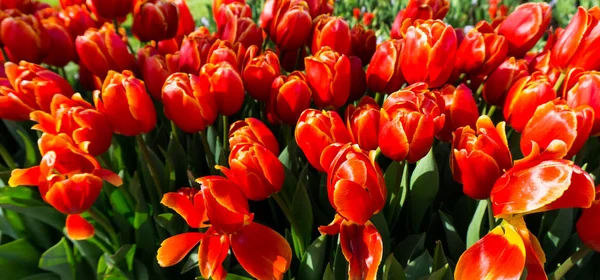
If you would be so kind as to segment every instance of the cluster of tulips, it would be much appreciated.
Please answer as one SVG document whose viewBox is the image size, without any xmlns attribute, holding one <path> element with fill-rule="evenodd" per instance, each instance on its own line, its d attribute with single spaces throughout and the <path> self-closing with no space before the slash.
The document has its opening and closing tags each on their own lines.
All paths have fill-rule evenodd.
<svg viewBox="0 0 600 280">
<path fill-rule="evenodd" d="M 455 28 L 442 21 L 450 8 L 448 0 L 410 0 L 393 22 L 390 36 L 379 43 L 374 31 L 359 23 L 351 27 L 344 18 L 333 15 L 333 0 L 266 0 L 258 23 L 253 20 L 252 8 L 243 0 L 214 0 L 212 8 L 216 31 L 196 26 L 185 0 L 60 0 L 62 10 L 33 0 L 0 1 L 0 44 L 6 61 L 0 75 L 0 118 L 13 121 L 33 121 L 41 136 L 37 144 L 42 157 L 39 166 L 12 170 L 9 186 L 37 186 L 44 201 L 66 215 L 66 233 L 72 240 L 85 240 L 95 235 L 95 228 L 82 214 L 90 209 L 101 193 L 104 181 L 119 187 L 124 180 L 95 159 L 110 150 L 114 134 L 135 137 L 146 162 L 151 162 L 143 135 L 152 132 L 160 122 L 169 121 L 185 134 L 202 134 L 205 153 L 209 153 L 206 130 L 217 122 L 228 130 L 226 148 L 228 168 L 214 164 L 214 155 L 205 156 L 211 171 L 175 192 L 159 193 L 163 205 L 179 214 L 193 230 L 163 240 L 156 258 L 162 268 L 178 263 L 199 243 L 198 262 L 203 278 L 225 279 L 227 272 L 222 265 L 230 249 L 238 262 L 251 276 L 260 279 L 282 279 L 292 263 L 292 248 L 282 234 L 254 220 L 249 202 L 274 198 L 285 213 L 287 201 L 279 196 L 287 172 L 278 158 L 281 148 L 270 127 L 287 127 L 303 155 L 297 154 L 287 144 L 294 161 L 304 161 L 326 176 L 327 197 L 336 214 L 330 224 L 319 227 L 320 234 L 339 235 L 340 248 L 348 263 L 349 279 L 376 279 L 383 257 L 383 239 L 371 219 L 389 203 L 388 192 L 378 157 L 412 165 L 425 157 L 439 141 L 449 143 L 452 178 L 462 184 L 464 194 L 476 200 L 488 200 L 498 225 L 461 255 L 454 273 L 456 279 L 519 279 L 526 268 L 528 279 L 546 279 L 544 251 L 525 223 L 524 215 L 564 208 L 584 208 L 577 224 L 578 235 L 589 248 L 600 251 L 600 228 L 594 225 L 600 217 L 600 202 L 592 176 L 578 163 L 587 140 L 600 134 L 600 35 L 600 8 L 579 8 L 566 28 L 550 29 L 551 5 L 542 2 L 522 4 L 509 13 L 495 1 L 489 5 L 492 22 L 482 21 L 471 28 Z M 72 62 L 79 64 L 79 84 L 88 94 L 75 92 L 61 68 Z M 120 24 L 132 13 L 131 33 L 143 44 L 136 52 Z M 515 160 L 508 143 L 507 134 L 520 134 L 520 151 L 526 157 Z M 240 115 L 244 107 L 259 108 L 258 118 Z M 548 40 L 542 50 L 531 51 L 544 36 Z M 368 27 L 374 15 L 365 13 L 361 21 Z M 160 184 L 155 170 L 148 164 L 155 185 Z"/>
</svg>

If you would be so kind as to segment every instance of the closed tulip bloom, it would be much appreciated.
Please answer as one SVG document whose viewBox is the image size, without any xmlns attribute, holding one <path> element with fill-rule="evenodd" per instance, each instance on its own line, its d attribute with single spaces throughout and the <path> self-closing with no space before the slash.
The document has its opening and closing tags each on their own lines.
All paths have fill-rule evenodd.
<svg viewBox="0 0 600 280">
<path fill-rule="evenodd" d="M 97 28 L 98 24 L 92 17 L 88 8 L 84 5 L 71 5 L 73 6 L 64 7 L 60 12 L 58 16 L 63 21 L 65 26 L 69 31 L 74 40 L 77 36 L 83 35 L 87 29 L 92 28 Z"/>
<path fill-rule="evenodd" d="M 41 22 L 35 17 L 31 15 L 19 15 L 21 16 L 8 17 L 3 20 L 0 25 L 0 37 L 9 60 L 16 63 L 22 60 L 34 63 L 41 63 L 48 53 L 50 49 L 50 43 L 48 35 Z"/>
<path fill-rule="evenodd" d="M 437 136 L 441 141 L 452 142 L 452 133 L 458 128 L 466 126 L 475 127 L 479 114 L 478 108 L 471 90 L 465 84 L 460 84 L 457 88 L 451 85 L 447 85 L 439 91 L 445 102 L 444 110 L 445 120 L 443 129 L 438 132 Z"/>
<path fill-rule="evenodd" d="M 204 131 L 206 127 L 214 123 L 217 117 L 217 111 L 216 102 L 211 94 L 201 90 L 200 81 L 198 76 L 192 74 L 178 73 L 174 73 L 167 78 L 162 89 L 162 99 L 164 106 L 164 111 L 166 116 L 185 132 L 194 133 Z"/>
<path fill-rule="evenodd" d="M 350 93 L 350 62 L 347 56 L 338 53 L 328 47 L 324 47 L 318 52 L 312 56 L 305 58 L 306 71 L 308 83 L 313 92 L 313 99 L 317 107 L 322 108 L 332 107 L 337 109 L 344 105 L 347 101 Z"/>
<path fill-rule="evenodd" d="M 508 93 L 503 110 L 504 117 L 509 125 L 518 132 L 522 132 L 527 122 L 530 120 L 538 106 L 556 98 L 556 94 L 548 77 L 540 72 L 536 72 L 529 76 L 524 77 L 515 82 Z"/>
<path fill-rule="evenodd" d="M 199 75 L 200 85 L 200 89 L 205 93 L 212 95 L 216 102 L 218 112 L 223 115 L 230 116 L 238 112 L 242 107 L 244 99 L 244 91 L 243 82 L 240 76 L 234 67 L 227 62 L 223 62 L 216 64 L 207 64 L 202 67 Z"/>
<path fill-rule="evenodd" d="M 568 25 L 558 37 L 556 42 L 551 52 L 551 60 L 553 64 L 562 70 L 569 68 L 580 67 L 586 70 L 597 70 L 600 66 L 600 60 L 597 55 L 598 51 L 600 50 L 599 45 L 600 35 L 598 31 L 600 28 L 600 8 L 594 7 L 586 11 L 583 7 L 579 7 L 577 12 L 573 17 Z"/>
<path fill-rule="evenodd" d="M 489 116 L 480 116 L 475 127 L 466 126 L 458 128 L 453 134 L 452 148 L 450 160 L 450 165 L 454 179 L 458 182 L 463 184 L 463 192 L 470 197 L 476 199 L 487 199 L 496 181 L 504 172 L 512 167 L 512 156 L 508 146 L 505 130 L 505 122 L 500 122 L 495 128 Z"/>
<path fill-rule="evenodd" d="M 522 59 L 516 59 L 513 57 L 509 57 L 494 70 L 490 73 L 485 82 L 483 88 L 483 97 L 487 103 L 496 106 L 503 107 L 508 93 L 514 83 L 521 78 L 526 76 L 529 74 L 528 69 L 528 65 L 526 61 Z"/>
<path fill-rule="evenodd" d="M 92 28 L 87 30 L 84 34 L 76 38 L 76 49 L 80 59 L 80 63 L 85 65 L 92 73 L 102 79 L 105 78 L 110 70 L 120 72 L 124 70 L 130 70 L 135 69 L 135 57 L 129 51 L 127 47 L 127 38 L 122 30 L 117 33 L 112 24 L 107 23 L 98 30 Z"/>
<path fill-rule="evenodd" d="M 508 53 L 508 44 L 504 36 L 496 34 L 492 26 L 487 21 L 480 21 L 477 26 L 469 31 L 459 45 L 456 60 L 455 71 L 459 73 L 464 73 L 477 76 L 486 76 L 498 67 L 505 59 Z"/>
<path fill-rule="evenodd" d="M 409 0 L 406 8 L 398 12 L 391 28 L 391 38 L 396 39 L 404 38 L 400 30 L 402 27 L 403 23 L 407 18 L 411 21 L 419 19 L 423 20 L 434 19 L 443 19 L 449 10 L 450 4 L 449 0 Z"/>
<path fill-rule="evenodd" d="M 584 105 L 590 106 L 594 111 L 594 116 L 593 127 L 591 133 L 592 136 L 596 136 L 600 135 L 600 96 L 598 93 L 598 89 L 600 86 L 600 72 L 593 71 L 589 72 L 582 71 L 582 69 L 575 68 L 569 72 L 565 80 L 564 92 L 563 92 L 562 97 L 566 100 L 569 107 L 574 108 Z"/>
<path fill-rule="evenodd" d="M 369 64 L 376 50 L 377 44 L 377 39 L 374 31 L 370 29 L 366 29 L 360 24 L 355 24 L 351 30 L 351 55 L 359 57 L 361 61 L 363 66 Z"/>
<path fill-rule="evenodd" d="M 94 13 L 101 18 L 112 19 L 123 17 L 127 16 L 131 11 L 132 13 L 134 6 L 134 0 L 87 0 L 87 5 L 93 8 Z"/>
<path fill-rule="evenodd" d="M 279 146 L 276 138 L 266 125 L 259 120 L 254 118 L 247 118 L 244 120 L 236 121 L 230 126 L 229 137 L 229 143 L 233 150 L 237 144 L 241 145 L 257 143 L 262 145 L 275 155 L 279 155 Z"/>
<path fill-rule="evenodd" d="M 101 154 L 107 151 L 111 144 L 113 129 L 105 115 L 95 110 L 93 106 L 87 102 L 77 93 L 70 99 L 62 95 L 55 95 L 52 100 L 50 112 L 38 111 L 31 112 L 30 118 L 38 123 L 31 128 L 46 133 L 56 135 L 63 133 L 69 136 L 78 147 L 84 152 L 96 156 Z"/>
<path fill-rule="evenodd" d="M 204 27 L 202 27 L 193 32 L 183 39 L 180 51 L 179 69 L 183 72 L 197 75 L 199 72 L 201 67 L 207 62 L 209 50 L 210 50 L 217 38 L 211 35 L 209 31 Z"/>
<path fill-rule="evenodd" d="M 140 48 L 138 52 L 138 65 L 141 71 L 148 90 L 154 99 L 161 100 L 162 88 L 167 78 L 178 70 L 178 55 L 167 54 L 166 57 L 148 48 Z"/>
<path fill-rule="evenodd" d="M 231 42 L 222 40 L 217 40 L 212 46 L 209 50 L 207 59 L 207 63 L 216 64 L 222 62 L 227 62 L 237 70 L 239 70 L 239 61 L 242 60 L 238 55 L 237 51 L 235 50 L 233 45 Z M 243 57 L 243 53 L 241 56 Z"/>
<path fill-rule="evenodd" d="M 321 172 L 326 172 L 329 167 L 321 166 L 321 154 L 326 147 L 334 143 L 346 144 L 351 142 L 350 136 L 344 125 L 343 121 L 335 111 L 322 111 L 311 109 L 307 109 L 301 115 L 296 126 L 295 133 L 296 142 L 312 166 Z"/>
<path fill-rule="evenodd" d="M 382 153 L 393 160 L 398 161 L 406 160 L 412 163 L 417 161 L 425 156 L 432 146 L 434 137 L 442 128 L 444 124 L 445 116 L 443 113 L 444 103 L 443 98 L 437 94 L 428 90 L 427 84 L 422 83 L 418 83 L 391 94 L 386 100 L 383 105 L 380 118 L 379 145 Z"/>
<path fill-rule="evenodd" d="M 97 110 L 103 113 L 108 117 L 109 121 L 115 129 L 115 133 L 121 134 L 127 136 L 135 136 L 143 133 L 147 133 L 154 129 L 157 121 L 156 112 L 149 94 L 147 93 L 145 85 L 143 81 L 136 79 L 130 71 L 126 70 L 121 73 L 110 71 L 105 80 L 101 91 L 94 91 L 94 102 Z"/>
<path fill-rule="evenodd" d="M 228 22 L 236 21 L 236 19 L 241 18 L 252 18 L 252 10 L 249 5 L 244 2 L 246 1 L 230 1 L 230 3 L 223 3 L 218 7 L 217 12 L 213 14 L 214 19 L 217 26 L 218 31 L 224 29 Z"/>
<path fill-rule="evenodd" d="M 350 92 L 349 96 L 348 101 L 351 102 L 358 100 L 365 95 L 367 89 L 367 85 L 366 74 L 363 68 L 360 58 L 353 56 L 349 56 L 350 66 Z"/>
<path fill-rule="evenodd" d="M 307 2 L 310 12 L 311 17 L 315 18 L 323 14 L 332 14 L 334 9 L 333 7 L 334 1 L 332 0 L 309 0 L 305 2 Z"/>
<path fill-rule="evenodd" d="M 217 32 L 220 39 L 229 41 L 232 43 L 241 43 L 244 47 L 248 48 L 253 45 L 261 48 L 264 40 L 263 35 L 263 31 L 251 18 L 245 17 L 241 17 L 227 22 L 225 26 Z"/>
<path fill-rule="evenodd" d="M 277 123 L 282 122 L 292 126 L 296 124 L 301 114 L 310 107 L 312 92 L 306 81 L 306 77 L 302 72 L 294 71 L 288 76 L 280 76 L 275 78 L 271 85 L 269 101 L 267 105 L 267 115 L 271 123 Z"/>
<path fill-rule="evenodd" d="M 70 62 L 75 60 L 76 54 L 74 39 L 70 34 L 68 29 L 63 24 L 61 20 L 56 17 L 52 17 L 47 19 L 43 19 L 42 22 L 50 41 L 50 46 L 48 55 L 44 58 L 44 62 L 50 65 L 58 67 L 63 67 Z"/>
<path fill-rule="evenodd" d="M 351 48 L 351 34 L 349 25 L 343 18 L 326 15 L 322 15 L 314 19 L 312 35 L 311 53 L 317 53 L 323 47 L 327 46 L 329 47 L 338 53 L 344 55 L 349 55 Z"/>
<path fill-rule="evenodd" d="M 302 47 L 311 33 L 312 18 L 310 14 L 308 4 L 303 0 L 284 0 L 282 1 L 275 1 L 276 8 L 274 7 L 275 14 L 269 30 L 270 37 L 275 43 L 279 49 L 287 51 L 296 50 Z"/>
<path fill-rule="evenodd" d="M 519 6 L 505 18 L 498 28 L 498 34 L 503 35 L 508 42 L 509 48 L 509 56 L 514 56 L 520 58 L 524 56 L 540 39 L 548 28 L 551 20 L 551 6 L 547 3 L 540 2 L 526 3 Z"/>
<path fill-rule="evenodd" d="M 405 83 L 405 80 L 401 70 L 401 64 L 400 55 L 404 44 L 404 40 L 399 40 L 391 39 L 378 45 L 369 65 L 366 72 L 367 84 L 370 89 L 377 92 L 390 93 L 399 90 L 401 86 Z"/>
<path fill-rule="evenodd" d="M 134 16 L 132 28 L 132 32 L 140 41 L 144 42 L 153 40 L 157 41 L 169 39 L 173 38 L 177 35 L 179 19 L 178 10 L 177 6 L 174 2 L 166 0 L 138 0 L 134 12 Z"/>
<path fill-rule="evenodd" d="M 356 107 L 352 104 L 348 105 L 345 114 L 346 126 L 350 135 L 352 142 L 358 144 L 362 149 L 367 151 L 372 150 L 376 150 L 378 147 L 379 121 L 380 121 L 380 108 L 373 98 L 365 96 Z"/>
<path fill-rule="evenodd" d="M 596 226 L 597 221 L 600 216 L 600 199 L 599 201 L 600 196 L 596 192 L 596 198 L 592 204 L 590 208 L 583 209 L 580 217 L 576 225 L 577 232 L 580 238 L 586 246 L 591 248 L 596 251 L 600 251 L 600 227 Z"/>
<path fill-rule="evenodd" d="M 453 28 L 439 20 L 428 20 L 426 21 L 418 20 L 406 29 L 404 43 L 400 57 L 402 73 L 408 83 L 424 82 L 433 88 L 442 86 L 449 79 L 455 64 L 455 57 L 457 49 L 457 38 Z"/>
<path fill-rule="evenodd" d="M 253 98 L 262 101 L 267 101 L 271 90 L 271 85 L 276 77 L 280 75 L 281 70 L 280 69 L 278 57 L 271 51 L 266 51 L 266 52 L 250 60 L 244 68 L 242 75 L 244 87 Z"/>
</svg>

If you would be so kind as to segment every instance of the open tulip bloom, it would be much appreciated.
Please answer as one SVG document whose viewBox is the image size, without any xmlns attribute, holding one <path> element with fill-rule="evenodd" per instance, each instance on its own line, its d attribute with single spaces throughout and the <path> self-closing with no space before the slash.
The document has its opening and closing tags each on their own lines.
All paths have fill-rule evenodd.
<svg viewBox="0 0 600 280">
<path fill-rule="evenodd" d="M 283 0 L 0 0 L 0 279 L 238 279 L 347 279 L 358 280 L 597 279 L 600 247 L 600 65 L 600 7 L 596 1 L 435 0 L 380 1 Z"/>
</svg>

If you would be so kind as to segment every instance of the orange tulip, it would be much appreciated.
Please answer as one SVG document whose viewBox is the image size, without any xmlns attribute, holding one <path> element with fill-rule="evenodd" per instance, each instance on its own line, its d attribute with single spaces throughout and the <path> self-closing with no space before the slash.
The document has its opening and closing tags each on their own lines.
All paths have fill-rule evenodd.
<svg viewBox="0 0 600 280">
<path fill-rule="evenodd" d="M 179 21 L 178 8 L 174 2 L 166 0 L 136 0 L 137 2 L 134 11 L 134 18 L 132 28 L 132 32 L 140 41 L 144 42 L 153 40 L 158 41 L 174 38 L 177 34 Z"/>
<path fill-rule="evenodd" d="M 88 8 L 84 5 L 72 5 L 63 8 L 60 12 L 58 16 L 64 23 L 65 27 L 69 30 L 71 36 L 74 40 L 78 36 L 83 35 L 87 29 L 92 28 L 97 28 L 98 24 L 92 17 Z"/>
<path fill-rule="evenodd" d="M 499 26 L 497 32 L 505 37 L 508 42 L 509 48 L 509 56 L 522 57 L 538 42 L 550 25 L 551 15 L 551 6 L 547 3 L 539 2 L 533 3 L 526 3 L 519 6 L 511 13 L 506 18 Z"/>
<path fill-rule="evenodd" d="M 181 188 L 176 192 L 171 192 L 164 194 L 160 204 L 162 204 L 178 213 L 186 222 L 191 228 L 200 228 L 209 227 L 206 207 L 204 203 L 204 199 L 203 192 L 198 189 L 186 187 L 185 188 Z"/>
<path fill-rule="evenodd" d="M 273 10 L 274 12 L 272 21 L 268 30 L 271 40 L 273 40 L 279 49 L 286 51 L 296 50 L 302 47 L 311 33 L 312 18 L 310 14 L 308 4 L 303 0 L 283 0 L 279 1 L 274 1 L 274 5 Z"/>
<path fill-rule="evenodd" d="M 577 12 L 573 17 L 568 25 L 558 37 L 556 42 L 551 52 L 551 60 L 554 65 L 562 70 L 569 68 L 580 67 L 586 70 L 597 70 L 600 66 L 600 60 L 596 54 L 600 50 L 598 42 L 600 36 L 597 31 L 600 26 L 600 8 L 594 7 L 586 11 L 583 7 L 579 7 Z"/>
<path fill-rule="evenodd" d="M 100 18 L 113 19 L 127 16 L 131 12 L 133 11 L 134 5 L 135 0 L 87 0 L 86 4 L 90 7 L 93 7 L 92 11 Z"/>
<path fill-rule="evenodd" d="M 506 96 L 514 83 L 519 79 L 528 75 L 528 65 L 526 61 L 522 59 L 517 60 L 513 57 L 509 57 L 493 71 L 489 74 L 484 84 L 482 93 L 486 102 L 492 105 L 501 107 L 505 104 Z"/>
<path fill-rule="evenodd" d="M 349 56 L 350 66 L 350 93 L 348 98 L 348 102 L 352 102 L 358 100 L 364 96 L 367 90 L 367 85 L 366 74 L 363 68 L 360 58 L 353 56 Z"/>
<path fill-rule="evenodd" d="M 97 110 L 103 113 L 107 116 L 109 121 L 115 129 L 115 133 L 122 134 L 126 136 L 133 136 L 148 132 L 154 129 L 157 121 L 156 112 L 151 99 L 146 90 L 144 82 L 135 78 L 130 71 L 126 70 L 121 73 L 110 71 L 105 79 L 101 91 L 94 91 L 94 102 Z"/>
<path fill-rule="evenodd" d="M 529 76 L 523 77 L 515 82 L 510 89 L 506 98 L 503 110 L 504 117 L 509 125 L 518 132 L 522 132 L 526 124 L 532 117 L 537 107 L 542 104 L 557 98 L 552 84 L 547 76 L 540 72 L 536 72 Z"/>
<path fill-rule="evenodd" d="M 481 21 L 474 28 L 469 31 L 459 45 L 457 55 L 455 72 L 484 77 L 488 75 L 502 63 L 506 57 L 508 52 L 508 44 L 504 36 L 496 34 L 492 26 L 487 21 Z"/>
<path fill-rule="evenodd" d="M 148 90 L 154 99 L 161 100 L 162 90 L 164 84 L 169 75 L 177 72 L 179 55 L 175 55 L 167 54 L 166 57 L 160 54 L 153 48 L 146 46 L 148 47 L 138 49 L 137 61 L 138 59 L 138 66 L 141 71 Z"/>
<path fill-rule="evenodd" d="M 195 24 L 194 19 L 185 0 L 172 0 L 177 6 L 179 14 L 179 18 L 177 36 L 179 43 L 183 37 L 193 32 L 195 28 Z"/>
<path fill-rule="evenodd" d="M 244 99 L 244 91 L 243 82 L 240 76 L 234 67 L 227 62 L 222 62 L 217 64 L 206 64 L 201 68 L 199 76 L 199 82 L 200 90 L 213 96 L 216 102 L 218 112 L 223 115 L 230 116 L 238 112 L 242 107 Z"/>
<path fill-rule="evenodd" d="M 364 28 L 362 24 L 355 24 L 351 30 L 351 55 L 359 57 L 361 61 L 363 66 L 369 64 L 376 50 L 377 44 L 377 39 L 373 30 L 369 30 Z"/>
<path fill-rule="evenodd" d="M 349 55 L 351 48 L 351 34 L 349 25 L 343 18 L 326 15 L 322 15 L 314 19 L 313 24 L 311 51 L 313 54 L 316 53 L 324 47 L 327 46 L 336 52 L 342 55 Z"/>
<path fill-rule="evenodd" d="M 0 28 L 0 36 L 9 60 L 16 63 L 22 60 L 34 63 L 41 63 L 44 58 L 49 54 L 50 48 L 50 38 L 42 24 L 37 18 L 31 15 L 19 15 L 12 17 L 8 17 L 1 21 Z"/>
<path fill-rule="evenodd" d="M 332 107 L 337 109 L 344 105 L 347 101 L 350 93 L 350 62 L 347 56 L 338 53 L 328 47 L 324 47 L 312 56 L 305 58 L 306 71 L 308 83 L 312 90 L 313 94 L 313 99 L 317 107 L 322 108 Z"/>
<path fill-rule="evenodd" d="M 230 126 L 229 137 L 229 141 L 230 147 L 234 150 L 236 145 L 241 145 L 258 143 L 262 145 L 270 151 L 274 155 L 279 155 L 279 146 L 276 138 L 266 125 L 259 120 L 254 118 L 247 118 L 244 120 L 236 121 Z"/>
<path fill-rule="evenodd" d="M 381 112 L 379 139 L 379 146 L 383 154 L 393 160 L 398 161 L 407 160 L 412 163 L 417 161 L 426 155 L 432 146 L 434 137 L 442 128 L 444 124 L 445 116 L 443 113 L 444 101 L 442 97 L 435 93 L 428 90 L 427 84 L 423 83 L 417 83 L 391 94 L 384 103 Z"/>
<path fill-rule="evenodd" d="M 403 38 L 402 33 L 400 30 L 405 20 L 410 18 L 410 21 L 421 19 L 421 20 L 436 19 L 443 19 L 449 10 L 450 4 L 449 0 L 409 0 L 406 8 L 398 12 L 393 23 L 391 30 L 391 38 L 396 39 Z"/>
<path fill-rule="evenodd" d="M 268 100 L 271 89 L 271 85 L 277 76 L 279 76 L 281 72 L 277 55 L 270 51 L 266 51 L 266 52 L 248 61 L 243 70 L 242 76 L 244 84 L 244 87 L 253 98 L 262 101 Z"/>
<path fill-rule="evenodd" d="M 591 248 L 596 251 L 600 251 L 600 229 L 597 225 L 598 217 L 600 217 L 600 202 L 598 193 L 597 191 L 596 198 L 590 208 L 583 209 L 582 213 L 576 225 L 577 232 L 579 236 L 585 245 Z"/>
<path fill-rule="evenodd" d="M 367 84 L 370 89 L 377 92 L 390 93 L 399 90 L 405 81 L 401 68 L 401 62 L 400 55 L 404 44 L 404 40 L 396 40 L 392 39 L 384 42 L 378 45 L 369 65 L 366 72 Z"/>
<path fill-rule="evenodd" d="M 347 128 L 353 143 L 358 144 L 362 149 L 368 151 L 378 149 L 378 140 L 380 117 L 380 108 L 373 98 L 366 96 L 360 102 L 356 108 L 353 104 L 349 104 L 345 112 L 345 119 Z"/>
<path fill-rule="evenodd" d="M 127 44 L 127 38 L 122 28 L 117 34 L 112 24 L 106 23 L 98 30 L 93 28 L 89 29 L 82 35 L 77 37 L 75 42 L 78 55 L 81 63 L 95 75 L 103 79 L 107 76 L 108 72 L 112 70 L 120 72 L 124 70 L 135 70 L 135 57 L 128 51 Z"/>
<path fill-rule="evenodd" d="M 217 110 L 215 98 L 207 92 L 201 90 L 200 79 L 196 76 L 192 74 L 178 73 L 174 73 L 167 78 L 162 89 L 162 99 L 164 106 L 165 115 L 184 131 L 190 133 L 195 133 L 202 131 L 216 120 L 217 116 Z"/>
<path fill-rule="evenodd" d="M 206 176 L 196 180 L 197 183 L 201 184 L 202 192 L 207 213 L 207 216 L 213 229 L 220 234 L 232 234 L 238 231 L 252 222 L 254 214 L 250 213 L 247 199 L 241 189 L 232 181 L 226 178 L 218 176 Z"/>
<path fill-rule="evenodd" d="M 306 81 L 306 77 L 302 72 L 294 71 L 288 76 L 282 76 L 276 77 L 271 85 L 271 89 L 269 102 L 267 105 L 267 115 L 271 123 L 277 123 L 282 122 L 291 125 L 295 125 L 303 112 L 310 107 L 312 92 Z"/>
<path fill-rule="evenodd" d="M 246 1 L 244 0 L 213 0 L 212 3 L 212 13 L 214 18 L 215 16 L 215 22 L 218 15 L 220 13 L 221 5 L 228 5 L 234 3 L 238 3 L 244 5 Z"/>
<path fill-rule="evenodd" d="M 351 142 L 351 137 L 346 129 L 342 120 L 338 114 L 334 111 L 322 111 L 311 109 L 306 109 L 301 115 L 295 129 L 295 139 L 297 144 L 303 152 L 309 162 L 313 167 L 321 172 L 325 172 L 329 168 L 321 165 L 321 154 L 326 147 L 333 143 L 338 143 L 345 144 Z"/>
<path fill-rule="evenodd" d="M 433 88 L 442 86 L 449 78 L 455 65 L 455 57 L 457 50 L 457 38 L 454 29 L 450 26 L 439 20 L 416 20 L 413 24 L 407 27 L 403 25 L 404 39 L 404 45 L 400 54 L 401 68 L 404 77 L 409 84 L 420 82 L 426 82 Z"/>
<path fill-rule="evenodd" d="M 190 74 L 198 74 L 202 66 L 207 62 L 209 50 L 210 50 L 217 38 L 211 35 L 206 27 L 201 27 L 184 38 L 181 45 L 180 54 L 179 67 L 180 71 Z"/>
<path fill-rule="evenodd" d="M 461 127 L 468 126 L 475 127 L 475 125 L 479 116 L 479 112 L 472 92 L 465 84 L 461 84 L 457 87 L 450 85 L 446 85 L 439 91 L 445 102 L 444 111 L 445 118 L 444 127 L 438 132 L 437 136 L 441 141 L 451 142 L 452 138 L 452 133 L 457 129 Z"/>
<path fill-rule="evenodd" d="M 230 41 L 231 43 L 235 43 L 240 42 L 246 49 L 253 45 L 261 48 L 264 40 L 262 29 L 250 18 L 246 17 L 242 17 L 234 20 L 228 21 L 224 27 L 218 31 L 218 35 L 220 39 Z"/>
<path fill-rule="evenodd" d="M 475 131 L 469 126 L 458 128 L 454 133 L 452 144 L 452 153 L 450 159 L 450 166 L 454 179 L 458 182 L 463 184 L 463 192 L 470 197 L 476 199 L 487 199 L 496 181 L 504 172 L 512 167 L 512 156 L 508 146 L 505 130 L 505 122 L 500 122 L 495 128 L 489 116 L 480 116 L 477 122 Z"/>
<path fill-rule="evenodd" d="M 597 93 L 597 90 L 600 86 L 600 72 L 592 71 L 585 72 L 580 68 L 575 68 L 569 71 L 565 79 L 562 96 L 566 100 L 569 107 L 576 108 L 583 105 L 587 105 L 592 107 L 594 111 L 594 120 L 591 135 L 596 136 L 600 135 L 600 97 Z"/>
</svg>

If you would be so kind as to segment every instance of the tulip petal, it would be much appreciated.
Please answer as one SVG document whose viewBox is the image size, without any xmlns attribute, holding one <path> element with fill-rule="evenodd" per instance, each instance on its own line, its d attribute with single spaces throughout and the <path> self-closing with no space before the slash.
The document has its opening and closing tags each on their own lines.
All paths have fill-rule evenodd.
<svg viewBox="0 0 600 280">
<path fill-rule="evenodd" d="M 349 272 L 348 270 L 349 279 L 376 279 L 377 271 L 382 258 L 383 246 L 383 242 L 380 234 L 372 223 L 368 222 L 363 225 L 356 224 L 345 220 L 341 225 L 340 232 L 340 243 L 343 255 L 349 263 Z"/>
<path fill-rule="evenodd" d="M 203 223 L 208 220 L 206 209 L 203 203 L 205 201 L 202 199 L 198 199 L 193 202 L 187 197 L 179 193 L 171 192 L 163 195 L 161 202 L 164 205 L 172 209 L 180 215 L 187 223 L 191 227 L 196 228 L 200 228 L 208 226 Z M 199 197 L 202 197 L 201 193 Z"/>
<path fill-rule="evenodd" d="M 361 224 L 366 223 L 371 217 L 375 211 L 372 198 L 370 196 L 367 190 L 355 182 L 346 179 L 342 179 L 336 182 L 332 195 L 334 197 L 330 197 L 330 202 L 336 206 L 336 211 L 343 217 L 348 220 Z M 360 208 L 356 206 L 360 204 Z"/>
<path fill-rule="evenodd" d="M 207 279 L 213 278 L 214 279 L 222 279 L 227 274 L 223 267 L 222 263 L 228 254 L 230 243 L 227 235 L 217 235 L 211 227 L 206 233 L 201 242 L 199 250 L 198 263 L 202 276 Z"/>
<path fill-rule="evenodd" d="M 463 184 L 463 192 L 472 198 L 477 199 L 484 199 L 488 198 L 493 187 L 496 181 L 501 175 L 501 171 L 494 158 L 486 153 L 479 151 L 474 151 L 468 156 L 466 150 L 458 151 L 454 150 L 455 161 L 458 165 L 461 173 L 461 180 Z"/>
<path fill-rule="evenodd" d="M 531 141 L 535 142 L 539 145 L 541 149 L 545 149 L 552 141 L 558 139 L 566 143 L 569 150 L 577 136 L 577 119 L 574 111 L 557 106 L 552 100 L 537 107 L 533 116 L 527 123 L 522 134 L 520 144 L 522 152 L 526 155 L 531 152 Z"/>
<path fill-rule="evenodd" d="M 14 187 L 22 185 L 27 186 L 37 186 L 40 182 L 40 167 L 38 166 L 25 169 L 15 169 L 11 172 L 11 176 L 8 182 L 9 186 Z"/>
<path fill-rule="evenodd" d="M 71 240 L 84 240 L 90 238 L 94 235 L 94 227 L 88 222 L 78 214 L 72 214 L 67 216 L 66 222 L 66 226 L 67 234 Z"/>
<path fill-rule="evenodd" d="M 100 193 L 102 186 L 102 181 L 99 177 L 89 174 L 76 174 L 65 180 L 54 183 L 45 195 L 45 200 L 59 211 L 66 214 L 79 214 L 91 207 Z"/>
<path fill-rule="evenodd" d="M 204 233 L 196 232 L 189 232 L 170 237 L 164 240 L 161 244 L 161 246 L 158 250 L 157 254 L 157 258 L 158 264 L 162 267 L 166 267 L 174 265 L 178 263 L 200 242 L 204 235 Z"/>
<path fill-rule="evenodd" d="M 319 226 L 318 230 L 321 234 L 334 235 L 338 234 L 340 232 L 340 228 L 341 224 L 344 220 L 339 214 L 336 214 L 333 221 L 329 224 L 325 226 Z"/>
<path fill-rule="evenodd" d="M 585 244 L 596 251 L 600 251 L 600 228 L 597 223 L 600 217 L 600 199 L 593 202 L 591 208 L 583 209 L 582 214 L 578 221 L 576 225 L 578 235 Z"/>
<path fill-rule="evenodd" d="M 591 206 L 595 198 L 595 193 L 594 182 L 590 175 L 584 171 L 578 166 L 573 166 L 573 171 L 569 188 L 564 192 L 562 196 L 553 202 L 542 208 L 545 211 L 564 208 L 587 208 Z"/>
<path fill-rule="evenodd" d="M 402 122 L 398 119 L 389 120 L 389 117 L 383 109 L 381 113 L 379 144 L 381 151 L 385 156 L 395 161 L 401 161 L 405 159 L 409 152 L 409 143 Z"/>
</svg>

